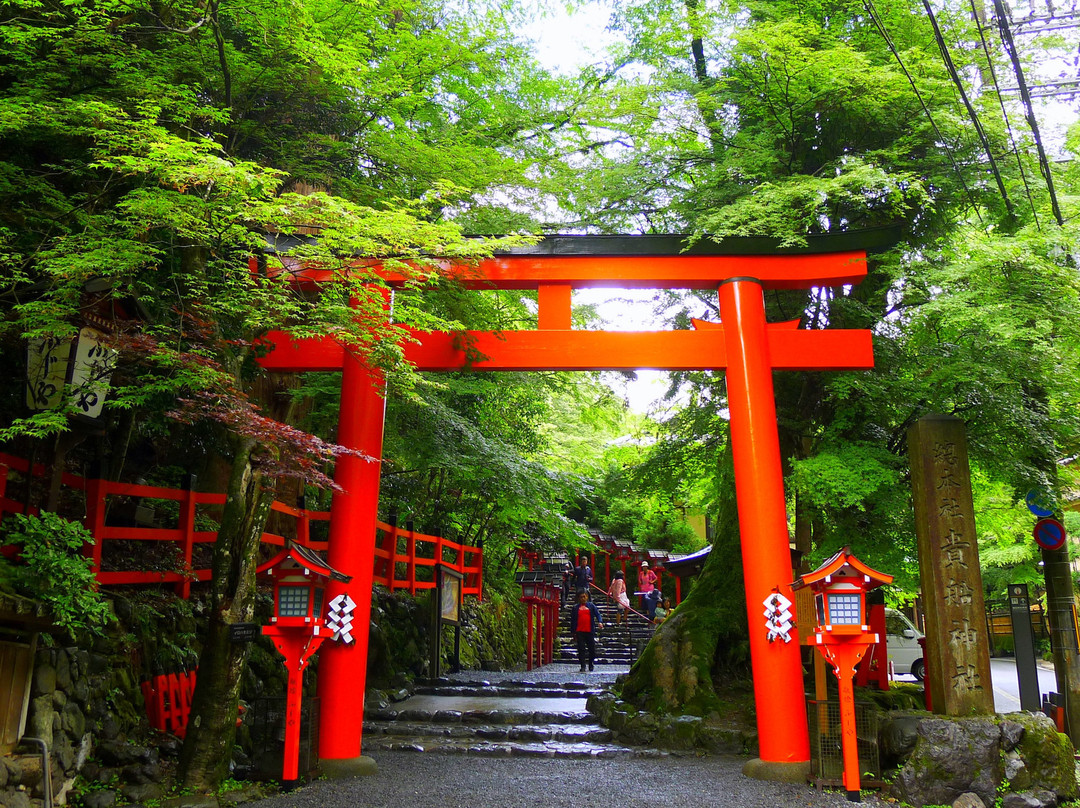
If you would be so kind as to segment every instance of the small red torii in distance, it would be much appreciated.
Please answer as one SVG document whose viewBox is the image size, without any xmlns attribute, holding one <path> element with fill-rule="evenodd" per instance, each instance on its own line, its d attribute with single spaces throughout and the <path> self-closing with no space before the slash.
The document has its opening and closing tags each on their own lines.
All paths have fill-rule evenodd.
<svg viewBox="0 0 1080 808">
<path fill-rule="evenodd" d="M 798 641 L 771 641 L 763 619 L 763 604 L 775 591 L 791 596 L 792 570 L 772 379 L 772 371 L 865 369 L 873 366 L 871 335 L 867 330 L 799 330 L 791 323 L 767 324 L 762 290 L 855 284 L 866 276 L 866 253 L 856 250 L 835 251 L 843 237 L 819 238 L 820 245 L 800 253 L 778 254 L 756 239 L 732 239 L 682 252 L 683 237 L 617 237 L 557 236 L 469 265 L 442 264 L 443 269 L 470 289 L 538 289 L 538 329 L 521 331 L 445 333 L 409 331 L 404 357 L 419 370 L 442 371 L 661 369 L 726 370 L 761 760 L 773 767 L 808 766 L 809 748 Z M 337 461 L 335 480 L 344 492 L 333 496 L 328 562 L 353 579 L 350 584 L 334 584 L 327 597 L 348 593 L 356 603 L 356 645 L 326 648 L 319 668 L 321 759 L 352 759 L 360 755 L 372 568 L 380 467 L 350 455 Z M 718 289 L 722 324 L 697 322 L 693 331 L 612 332 L 571 329 L 571 290 L 590 287 Z M 286 332 L 272 332 L 265 340 L 273 349 L 259 361 L 267 371 L 343 371 L 338 443 L 381 459 L 384 405 L 376 376 L 331 338 L 295 339 Z M 303 268 L 292 273 L 297 283 L 316 284 L 333 281 L 331 273 Z M 744 254 L 748 242 L 763 254 Z M 357 261 L 368 272 L 374 263 Z"/>
</svg>

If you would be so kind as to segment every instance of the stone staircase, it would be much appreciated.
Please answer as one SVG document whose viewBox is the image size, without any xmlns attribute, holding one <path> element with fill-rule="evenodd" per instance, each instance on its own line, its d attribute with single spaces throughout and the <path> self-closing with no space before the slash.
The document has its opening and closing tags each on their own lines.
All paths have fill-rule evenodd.
<svg viewBox="0 0 1080 808">
<path fill-rule="evenodd" d="M 630 666 L 653 635 L 655 627 L 643 617 L 630 611 L 627 626 L 616 626 L 617 607 L 602 590 L 594 588 L 591 596 L 601 613 L 604 628 L 598 631 L 596 642 L 596 664 Z M 579 664 L 576 642 L 572 629 L 572 618 L 577 605 L 571 598 L 560 615 L 559 649 L 556 655 L 556 661 L 569 664 Z M 635 599 L 632 595 L 631 605 L 636 608 Z"/>
<path fill-rule="evenodd" d="M 603 688 L 584 682 L 555 683 L 520 680 L 465 682 L 441 679 L 418 688 L 411 697 L 395 705 L 365 712 L 363 746 L 365 753 L 387 750 L 502 757 L 610 758 L 624 756 L 653 757 L 667 754 L 653 749 L 634 748 L 612 743 L 612 732 L 602 726 L 586 708 L 587 697 L 603 692 Z"/>
</svg>

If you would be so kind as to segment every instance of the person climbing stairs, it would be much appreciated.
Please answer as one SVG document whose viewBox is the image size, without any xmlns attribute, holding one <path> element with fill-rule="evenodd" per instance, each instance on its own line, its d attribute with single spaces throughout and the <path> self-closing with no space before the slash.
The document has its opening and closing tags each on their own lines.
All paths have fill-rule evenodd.
<svg viewBox="0 0 1080 808">
<path fill-rule="evenodd" d="M 597 632 L 595 665 L 631 665 L 653 634 L 655 627 L 641 614 L 631 608 L 626 625 L 616 625 L 617 607 L 602 589 L 594 585 L 591 588 L 591 595 L 602 616 L 603 628 Z M 556 656 L 557 661 L 564 663 L 578 663 L 578 653 L 572 625 L 572 620 L 576 603 L 568 603 L 560 620 L 559 650 Z"/>
</svg>

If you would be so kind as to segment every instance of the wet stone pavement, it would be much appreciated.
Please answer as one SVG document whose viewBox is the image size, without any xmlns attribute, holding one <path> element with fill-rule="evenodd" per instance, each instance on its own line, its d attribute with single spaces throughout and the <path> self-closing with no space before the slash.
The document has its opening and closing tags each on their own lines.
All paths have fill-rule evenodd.
<svg viewBox="0 0 1080 808">
<path fill-rule="evenodd" d="M 585 708 L 589 696 L 611 687 L 618 675 L 628 671 L 631 660 L 653 629 L 641 619 L 626 627 L 614 627 L 609 605 L 598 598 L 606 626 L 598 640 L 596 672 L 581 672 L 573 641 L 565 632 L 556 653 L 557 662 L 526 672 L 467 671 L 415 689 L 407 699 L 368 705 L 364 720 L 363 751 L 377 762 L 378 773 L 368 777 L 317 781 L 293 792 L 254 804 L 263 808 L 348 808 L 367 806 L 502 808 L 610 808 L 778 808 L 851 806 L 842 792 L 820 792 L 808 785 L 756 781 L 740 773 L 747 758 L 675 752 L 620 744 Z M 862 804 L 875 808 L 886 804 L 872 797 Z"/>
<path fill-rule="evenodd" d="M 474 808 L 795 808 L 838 808 L 852 805 L 841 792 L 819 792 L 809 786 L 755 781 L 740 774 L 744 759 L 725 756 L 591 759 L 531 758 L 498 758 L 385 751 L 371 753 L 379 765 L 378 775 L 342 780 L 321 780 L 291 793 L 248 805 L 269 808 L 363 808 L 378 806 L 410 808 L 446 808 L 453 805 Z M 883 808 L 886 804 L 872 797 L 862 804 L 870 808 Z"/>
<path fill-rule="evenodd" d="M 614 666 L 601 673 L 583 673 L 566 664 L 546 666 L 526 674 L 485 673 L 484 679 L 474 672 L 456 675 L 416 689 L 412 697 L 365 712 L 364 752 L 372 755 L 380 751 L 401 751 L 494 757 L 593 758 L 660 756 L 662 752 L 612 743 L 612 733 L 602 726 L 586 708 L 588 696 L 602 692 L 626 666 Z"/>
<path fill-rule="evenodd" d="M 355 806 L 404 806 L 408 808 L 444 808 L 453 805 L 487 808 L 561 807 L 678 808 L 721 806 L 776 808 L 851 806 L 842 792 L 819 792 L 810 786 L 756 781 L 741 774 L 745 758 L 715 755 L 705 756 L 617 744 L 585 708 L 588 695 L 608 687 L 626 665 L 598 665 L 595 673 L 581 673 L 576 664 L 552 664 L 527 673 L 464 672 L 417 689 L 411 697 L 367 712 L 364 727 L 364 753 L 375 759 L 379 773 L 369 777 L 317 781 L 290 793 L 256 803 L 260 808 L 343 808 Z M 870 796 L 863 805 L 879 808 L 885 804 Z"/>
</svg>

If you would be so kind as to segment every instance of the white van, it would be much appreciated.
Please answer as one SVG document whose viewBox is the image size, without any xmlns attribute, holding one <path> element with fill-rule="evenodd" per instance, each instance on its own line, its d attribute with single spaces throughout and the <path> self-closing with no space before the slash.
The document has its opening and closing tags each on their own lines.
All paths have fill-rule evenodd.
<svg viewBox="0 0 1080 808">
<path fill-rule="evenodd" d="M 889 662 L 894 674 L 910 674 L 920 681 L 924 680 L 925 668 L 922 648 L 918 640 L 923 636 L 903 613 L 894 609 L 886 608 L 886 638 Z"/>
</svg>

